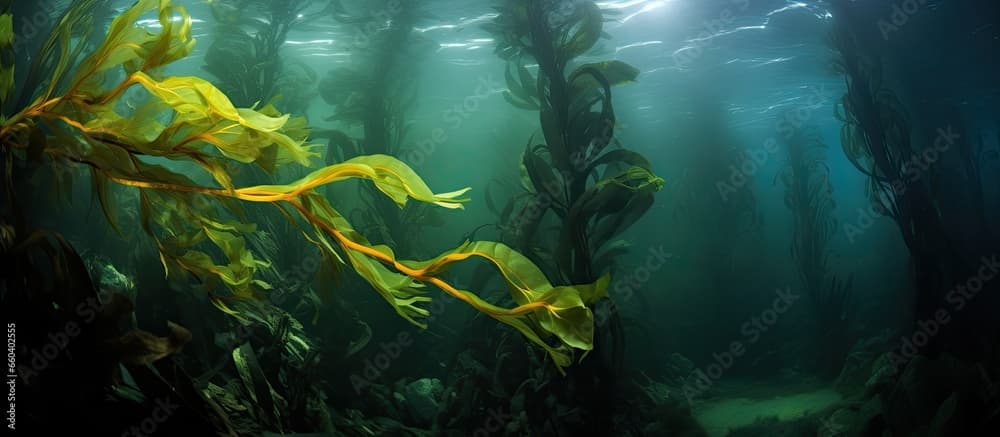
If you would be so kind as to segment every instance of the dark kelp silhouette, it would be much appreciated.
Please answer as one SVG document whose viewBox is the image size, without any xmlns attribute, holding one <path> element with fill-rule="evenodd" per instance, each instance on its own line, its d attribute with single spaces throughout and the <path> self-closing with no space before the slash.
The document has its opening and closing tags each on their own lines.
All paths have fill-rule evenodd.
<svg viewBox="0 0 1000 437">
<path fill-rule="evenodd" d="M 841 132 L 841 143 L 846 156 L 857 169 L 868 177 L 868 195 L 876 212 L 896 222 L 913 261 L 915 285 L 914 316 L 918 319 L 933 318 L 936 310 L 943 304 L 944 293 L 960 276 L 960 258 L 952 246 L 939 212 L 934 206 L 933 188 L 926 177 L 901 189 L 899 184 L 910 179 L 907 173 L 907 161 L 917 153 L 911 137 L 911 125 L 905 108 L 895 93 L 883 84 L 882 60 L 865 54 L 859 45 L 859 37 L 850 25 L 851 10 L 840 1 L 833 4 L 838 13 L 833 35 L 833 41 L 841 56 L 836 66 L 843 72 L 847 86 L 847 91 L 837 108 L 836 116 L 844 123 Z"/>
<path fill-rule="evenodd" d="M 841 143 L 848 160 L 868 179 L 867 192 L 874 214 L 892 219 L 909 254 L 912 303 L 904 308 L 903 317 L 908 323 L 890 345 L 893 350 L 880 356 L 872 367 L 872 377 L 863 389 L 865 399 L 881 399 L 880 405 L 863 427 L 875 434 L 909 435 L 926 431 L 943 435 L 995 435 L 1000 409 L 994 382 L 997 378 L 998 282 L 990 277 L 999 245 L 995 225 L 984 219 L 986 199 L 982 174 L 989 156 L 965 126 L 971 123 L 933 90 L 919 89 L 919 95 L 908 95 L 906 85 L 913 69 L 896 51 L 883 49 L 899 42 L 896 35 L 888 44 L 882 29 L 869 27 L 871 12 L 891 13 L 891 5 L 871 4 L 837 0 L 830 3 L 834 20 L 832 42 L 840 57 L 835 65 L 846 81 L 846 91 L 835 113 L 842 122 Z M 849 229 L 857 239 L 863 229 Z M 969 295 L 970 288 L 980 289 Z"/>
<path fill-rule="evenodd" d="M 611 95 L 612 86 L 636 80 L 639 70 L 621 61 L 609 61 L 570 66 L 576 58 L 592 49 L 602 36 L 605 13 L 592 0 L 561 5 L 549 1 L 503 1 L 497 6 L 498 16 L 484 27 L 496 38 L 496 54 L 507 61 L 505 99 L 517 108 L 538 111 L 543 141 L 530 139 L 523 153 L 521 165 L 522 187 L 530 194 L 516 197 L 502 214 L 509 219 L 501 224 L 501 239 L 524 251 L 541 265 L 545 265 L 566 283 L 608 280 L 609 257 L 621 253 L 621 247 L 610 241 L 637 221 L 653 204 L 653 195 L 665 182 L 653 173 L 648 159 L 621 146 L 614 136 L 617 121 Z M 607 433 L 613 428 L 612 417 L 618 409 L 616 379 L 621 371 L 624 348 L 624 336 L 619 315 L 609 299 L 596 305 L 603 319 L 595 336 L 600 356 L 586 361 L 567 378 L 546 382 L 561 396 L 576 396 L 567 402 L 584 407 L 587 412 L 580 429 Z M 549 240 L 540 229 L 548 219 L 554 220 L 558 229 Z M 527 65 L 538 63 L 538 71 L 532 74 Z M 536 389 L 547 383 L 535 380 Z"/>
<path fill-rule="evenodd" d="M 791 211 L 793 219 L 791 254 L 795 261 L 802 287 L 808 296 L 810 304 L 809 320 L 814 330 L 808 334 L 814 345 L 815 360 L 811 362 L 820 376 L 828 378 L 836 377 L 843 366 L 845 358 L 855 339 L 851 336 L 850 314 L 853 277 L 844 281 L 831 271 L 830 258 L 832 254 L 831 239 L 836 234 L 837 222 L 833 215 L 834 203 L 829 168 L 826 163 L 826 146 L 816 131 L 811 129 L 800 129 L 786 141 L 787 161 L 777 177 L 785 187 L 784 204 Z M 825 339 L 819 343 L 813 339 Z"/>
</svg>

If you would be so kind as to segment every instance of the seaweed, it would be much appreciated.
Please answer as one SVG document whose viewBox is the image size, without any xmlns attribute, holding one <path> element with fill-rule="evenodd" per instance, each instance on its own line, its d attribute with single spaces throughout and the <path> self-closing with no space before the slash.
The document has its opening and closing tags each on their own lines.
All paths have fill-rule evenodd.
<svg viewBox="0 0 1000 437">
<path fill-rule="evenodd" d="M 290 31 L 320 14 L 314 14 L 308 10 L 316 2 L 312 0 L 215 0 L 210 3 L 212 15 L 217 24 L 214 30 L 214 40 L 206 52 L 204 70 L 215 77 L 215 84 L 239 107 L 247 107 L 267 103 L 274 103 L 286 112 L 302 114 L 308 109 L 310 99 L 309 90 L 317 80 L 316 73 L 302 62 L 287 62 L 280 52 Z"/>
<path fill-rule="evenodd" d="M 190 35 L 191 20 L 184 9 L 166 0 L 140 0 L 113 20 L 105 41 L 76 66 L 62 56 L 47 87 L 28 105 L 0 124 L 0 143 L 6 156 L 25 161 L 43 156 L 58 157 L 87 166 L 95 192 L 110 223 L 116 224 L 115 210 L 106 191 L 111 184 L 137 189 L 142 228 L 156 246 L 168 277 L 197 279 L 218 309 L 240 318 L 232 303 L 257 300 L 272 286 L 258 278 L 258 271 L 269 264 L 249 250 L 245 236 L 255 231 L 255 224 L 238 220 L 242 203 L 273 205 L 299 226 L 304 238 L 321 250 L 327 263 L 350 263 L 403 318 L 419 326 L 429 312 L 418 305 L 432 300 L 422 289 L 428 283 L 515 329 L 549 352 L 558 367 L 571 365 L 572 349 L 591 350 L 593 317 L 587 305 L 606 295 L 606 280 L 575 286 L 552 286 L 535 265 L 500 242 L 471 242 L 428 261 L 403 261 L 388 246 L 372 245 L 353 228 L 316 189 L 344 179 L 365 179 L 400 208 L 412 200 L 452 209 L 462 208 L 464 189 L 436 195 L 406 164 L 386 155 L 371 155 L 320 168 L 291 184 L 235 187 L 226 164 L 255 165 L 267 171 L 296 164 L 306 166 L 318 155 L 307 141 L 306 120 L 281 114 L 269 104 L 257 110 L 237 107 L 218 89 L 198 77 L 161 77 L 161 68 L 188 55 L 194 43 Z M 471 291 L 460 290 L 442 278 L 448 267 L 471 257 L 485 258 L 498 268 L 518 306 L 504 309 L 484 301 Z M 86 14 L 85 4 L 72 8 L 57 30 L 60 51 L 72 52 L 74 17 Z M 163 158 L 195 164 L 212 184 L 198 184 L 193 178 L 153 162 Z M 136 26 L 138 18 L 153 11 L 159 16 L 159 34 Z M 142 92 L 141 103 L 133 107 L 122 102 L 129 91 Z M 9 170 L 4 174 L 8 190 L 14 184 Z"/>
<path fill-rule="evenodd" d="M 896 93 L 885 84 L 882 58 L 863 53 L 861 38 L 849 23 L 853 20 L 852 10 L 843 0 L 832 3 L 836 18 L 832 41 L 841 56 L 835 66 L 843 73 L 847 90 L 836 110 L 836 116 L 842 122 L 841 143 L 844 153 L 857 170 L 868 178 L 867 194 L 875 212 L 891 219 L 895 222 L 910 253 L 916 285 L 914 300 L 915 320 L 932 318 L 943 303 L 944 293 L 962 274 L 964 259 L 952 242 L 935 199 L 936 188 L 931 175 L 904 186 L 899 184 L 910 179 L 906 162 L 917 153 L 911 133 L 912 127 L 907 110 Z M 935 336 L 929 343 L 928 352 L 945 347 L 944 336 Z M 929 169 L 931 173 L 939 170 Z"/>
<path fill-rule="evenodd" d="M 538 111 L 543 142 L 528 141 L 521 158 L 521 185 L 528 194 L 516 196 L 501 214 L 509 219 L 501 225 L 501 239 L 524 251 L 536 264 L 545 265 L 565 283 L 610 281 L 610 258 L 621 252 L 611 240 L 635 223 L 653 204 L 653 194 L 663 188 L 664 180 L 654 174 L 647 158 L 622 146 L 614 136 L 617 120 L 612 102 L 612 86 L 636 80 L 639 70 L 621 61 L 596 62 L 569 68 L 576 58 L 592 49 L 602 36 L 605 14 L 595 2 L 585 1 L 562 4 L 545 0 L 503 1 L 497 6 L 498 16 L 484 27 L 495 37 L 497 55 L 507 61 L 505 99 L 519 109 Z M 554 385 L 550 390 L 589 391 L 588 415 L 584 429 L 610 432 L 617 407 L 615 381 L 623 366 L 624 338 L 620 318 L 610 298 L 593 303 L 607 317 L 595 332 L 602 358 L 588 361 L 567 380 Z M 554 241 L 546 241 L 539 231 L 550 218 L 558 225 Z M 532 63 L 538 63 L 537 71 L 528 70 Z M 566 401 L 579 402 L 579 397 Z"/>
<path fill-rule="evenodd" d="M 547 1 L 503 2 L 498 17 L 485 27 L 497 38 L 497 54 L 508 61 L 506 78 L 509 89 L 505 95 L 513 105 L 538 111 L 544 143 L 529 142 L 522 156 L 522 185 L 530 195 L 518 198 L 520 206 L 505 212 L 515 224 L 507 223 L 505 240 L 516 242 L 519 247 L 528 247 L 547 211 L 552 211 L 561 223 L 561 233 L 551 249 L 554 255 L 554 270 L 566 281 L 589 281 L 601 276 L 603 268 L 593 262 L 594 256 L 616 236 L 636 221 L 652 205 L 652 194 L 662 188 L 664 181 L 653 173 L 649 161 L 640 154 L 623 148 L 614 137 L 616 118 L 611 99 L 611 86 L 636 80 L 638 70 L 621 61 L 608 61 L 580 65 L 567 74 L 568 65 L 575 58 L 591 49 L 603 32 L 604 13 L 594 2 L 582 2 L 564 16 Z M 538 62 L 539 70 L 533 75 L 526 66 Z"/>
<path fill-rule="evenodd" d="M 353 137 L 336 130 L 330 132 L 326 161 L 344 160 L 363 154 L 385 154 L 402 158 L 410 154 L 412 145 L 408 136 L 417 92 L 416 79 L 425 53 L 432 45 L 414 27 L 427 17 L 425 6 L 414 0 L 401 1 L 333 2 L 334 19 L 353 30 L 355 37 L 351 48 L 352 66 L 332 69 L 319 84 L 320 95 L 335 111 L 327 120 L 340 122 L 345 128 L 360 127 L 361 135 Z M 419 204 L 412 204 L 401 210 L 363 186 L 358 193 L 365 207 L 351 211 L 350 216 L 361 232 L 381 244 L 390 244 L 405 256 L 424 256 L 418 236 L 427 228 L 443 226 L 443 221 L 432 208 Z"/>
<path fill-rule="evenodd" d="M 178 405 L 174 414 L 187 429 L 205 433 L 224 432 L 226 419 L 212 411 L 202 397 L 191 389 L 189 378 L 170 369 L 171 356 L 178 353 L 191 336 L 185 328 L 167 321 L 168 334 L 162 337 L 147 331 L 121 327 L 133 310 L 133 303 L 122 295 L 99 290 L 92 281 L 81 256 L 65 238 L 53 232 L 35 229 L 16 231 L 10 225 L 0 224 L 3 233 L 0 248 L 0 301 L 18 327 L 18 408 L 29 412 L 17 425 L 37 432 L 58 430 L 67 423 L 87 427 L 100 434 L 119 434 L 143 420 L 161 399 Z"/>
<path fill-rule="evenodd" d="M 818 345 L 813 365 L 823 377 L 831 378 L 839 375 L 854 340 L 851 335 L 851 295 L 853 278 L 849 278 L 846 282 L 839 279 L 829 264 L 832 251 L 830 241 L 837 227 L 837 222 L 833 215 L 834 204 L 830 173 L 825 157 L 827 148 L 815 130 L 800 130 L 786 143 L 788 155 L 786 164 L 778 176 L 785 188 L 785 205 L 792 212 L 793 220 L 791 251 L 802 286 L 810 300 L 810 321 L 813 339 L 825 339 L 821 344 L 813 341 L 808 343 Z"/>
</svg>

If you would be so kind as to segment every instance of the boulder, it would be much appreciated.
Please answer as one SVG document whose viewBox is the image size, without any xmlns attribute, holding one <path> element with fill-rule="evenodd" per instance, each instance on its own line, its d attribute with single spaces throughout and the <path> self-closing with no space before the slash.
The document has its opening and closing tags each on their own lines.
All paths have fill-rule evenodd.
<svg viewBox="0 0 1000 437">
<path fill-rule="evenodd" d="M 891 331 L 885 330 L 878 335 L 857 341 L 848 353 L 840 373 L 835 382 L 835 389 L 847 398 L 861 392 L 874 371 L 873 367 L 881 357 L 892 348 Z"/>
<path fill-rule="evenodd" d="M 409 412 L 412 418 L 420 425 L 430 425 L 437 414 L 439 410 L 439 402 L 443 393 L 444 389 L 440 380 L 436 378 L 423 378 L 414 381 L 406 385 L 404 395 Z"/>
</svg>

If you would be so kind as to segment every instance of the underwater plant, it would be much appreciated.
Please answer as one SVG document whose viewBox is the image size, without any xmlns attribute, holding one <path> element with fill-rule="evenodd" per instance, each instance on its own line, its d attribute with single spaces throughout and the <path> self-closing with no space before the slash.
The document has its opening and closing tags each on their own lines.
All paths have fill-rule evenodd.
<svg viewBox="0 0 1000 437">
<path fill-rule="evenodd" d="M 736 136 L 726 115 L 724 98 L 715 92 L 701 87 L 691 87 L 687 101 L 690 110 L 683 124 L 685 128 L 685 141 L 684 155 L 677 157 L 678 164 L 683 166 L 676 169 L 680 173 L 671 193 L 676 203 L 674 218 L 685 227 L 693 227 L 706 232 L 694 232 L 699 235 L 714 234 L 722 245 L 728 246 L 739 239 L 750 236 L 759 230 L 761 218 L 752 182 L 753 175 L 743 171 L 744 164 L 752 161 L 749 148 Z M 709 250 L 717 257 L 729 250 L 713 248 Z M 733 182 L 741 181 L 738 176 L 745 178 L 740 185 Z"/>
<path fill-rule="evenodd" d="M 414 28 L 420 21 L 426 18 L 425 6 L 414 0 L 388 0 L 357 2 L 338 0 L 331 3 L 334 19 L 343 25 L 353 29 L 356 37 L 351 47 L 352 65 L 331 70 L 318 86 L 321 97 L 334 108 L 334 114 L 327 120 L 340 122 L 347 128 L 361 127 L 361 135 L 355 138 L 339 129 L 321 133 L 329 139 L 326 162 L 340 162 L 363 154 L 384 154 L 397 157 L 404 156 L 409 146 L 407 135 L 412 123 L 408 122 L 417 96 L 417 76 L 425 53 L 433 45 Z M 426 227 L 443 226 L 443 221 L 434 209 L 422 204 L 410 204 L 401 209 L 365 185 L 359 191 L 359 198 L 365 207 L 351 211 L 349 216 L 363 234 L 370 236 L 377 243 L 390 245 L 406 256 L 422 256 L 418 237 Z"/>
<path fill-rule="evenodd" d="M 288 32 L 320 14 L 307 13 L 314 0 L 212 0 L 209 5 L 216 24 L 214 31 L 214 40 L 205 55 L 203 69 L 215 77 L 214 83 L 226 94 L 237 107 L 248 107 L 271 102 L 278 98 L 276 105 L 284 111 L 297 114 L 305 113 L 311 97 L 307 91 L 317 80 L 316 73 L 302 62 L 287 62 L 281 54 L 281 49 L 287 39 Z"/>
<path fill-rule="evenodd" d="M 531 0 L 526 1 L 503 1 L 497 6 L 498 16 L 483 27 L 495 37 L 497 55 L 507 61 L 505 99 L 515 107 L 538 112 L 543 141 L 529 139 L 521 160 L 521 185 L 527 193 L 514 198 L 502 214 L 508 220 L 501 224 L 501 239 L 520 249 L 568 283 L 590 282 L 607 275 L 611 258 L 622 253 L 622 247 L 611 240 L 637 221 L 653 204 L 653 194 L 662 188 L 665 181 L 654 174 L 647 158 L 624 147 L 615 139 L 616 117 L 612 101 L 611 87 L 636 80 L 639 70 L 623 61 L 604 61 L 573 66 L 575 59 L 591 50 L 604 34 L 605 12 L 594 1 L 562 2 Z M 621 371 L 624 349 L 624 334 L 615 304 L 608 299 L 596 304 L 605 321 L 598 326 L 599 352 L 605 359 L 589 360 L 574 371 L 569 380 L 555 384 L 566 393 L 590 391 L 587 421 L 603 432 L 610 431 L 615 407 L 615 378 Z M 555 222 L 554 239 L 546 241 L 546 233 L 539 232 L 549 219 Z M 537 63 L 538 69 L 533 73 L 528 66 Z M 577 403 L 579 398 L 565 401 Z"/>
<path fill-rule="evenodd" d="M 755 261 L 763 248 L 759 247 L 762 216 L 755 190 L 755 174 L 744 171 L 748 163 L 754 163 L 753 153 L 762 153 L 759 145 L 748 144 L 737 135 L 725 109 L 726 99 L 715 90 L 693 84 L 686 87 L 685 103 L 686 113 L 680 124 L 682 130 L 680 144 L 672 163 L 671 174 L 677 174 L 676 181 L 670 185 L 670 211 L 672 223 L 678 231 L 668 235 L 671 245 L 684 254 L 689 267 L 686 272 L 692 282 L 690 286 L 708 310 L 720 315 L 728 313 L 733 317 L 743 317 L 743 309 L 729 304 L 737 296 L 745 296 L 748 288 L 758 290 L 765 284 L 750 282 L 762 277 L 761 268 Z M 728 338 L 713 338 L 715 331 L 705 330 L 705 343 L 726 342 Z"/>
<path fill-rule="evenodd" d="M 327 103 L 336 107 L 329 120 L 344 122 L 349 125 L 361 125 L 364 135 L 359 139 L 360 149 L 341 148 L 342 144 L 335 142 L 336 152 L 345 159 L 352 157 L 352 152 L 389 154 L 398 157 L 405 142 L 406 132 L 409 126 L 405 121 L 406 112 L 415 104 L 416 89 L 414 77 L 419 74 L 419 64 L 425 51 L 433 46 L 413 28 L 426 16 L 425 7 L 415 0 L 384 0 L 353 3 L 351 8 L 339 0 L 332 3 L 333 17 L 343 25 L 352 27 L 359 35 L 350 47 L 354 61 L 351 66 L 332 69 L 319 84 L 320 95 Z"/>
<path fill-rule="evenodd" d="M 832 272 L 829 264 L 831 253 L 830 241 L 836 230 L 837 222 L 833 215 L 834 203 L 830 178 L 830 171 L 825 158 L 826 148 L 817 132 L 810 130 L 800 130 L 786 142 L 788 156 L 785 167 L 779 173 L 778 178 L 785 187 L 784 203 L 793 215 L 791 251 L 803 287 L 811 302 L 810 322 L 813 326 L 811 339 L 825 339 L 822 343 L 810 340 L 809 344 L 817 345 L 815 365 L 823 377 L 834 377 L 838 375 L 854 340 L 850 335 L 850 311 L 853 277 L 844 282 Z"/>
<path fill-rule="evenodd" d="M 20 66 L 16 72 L 12 69 L 3 71 L 5 76 L 0 81 L 8 81 L 11 85 L 16 80 L 20 86 L 9 90 L 8 95 L 0 96 L 0 113 L 11 113 L 14 108 L 20 108 L 28 105 L 34 96 L 33 91 L 51 78 L 47 73 L 53 70 L 60 58 L 52 48 L 53 40 L 25 40 L 19 39 L 16 44 L 12 41 L 4 50 L 9 52 L 10 57 L 5 59 L 5 63 L 12 63 L 15 57 L 29 59 L 31 61 Z M 90 3 L 90 14 L 79 18 L 81 30 L 96 23 L 108 22 L 114 13 L 113 0 L 99 0 Z M 52 27 L 59 23 L 58 16 L 49 16 L 45 26 L 41 26 L 34 20 L 12 20 L 8 24 L 13 33 L 39 31 L 49 34 Z M 22 2 L 6 0 L 0 2 L 0 10 L 13 16 L 32 14 L 38 5 L 33 2 Z M 86 32 L 79 35 L 82 39 L 81 46 L 92 48 L 100 44 L 103 36 L 98 32 Z M 62 55 L 77 59 L 86 53 L 82 50 Z M 51 15 L 55 11 L 47 11 Z M 37 53 L 42 56 L 32 56 Z"/>
<path fill-rule="evenodd" d="M 564 281 L 592 280 L 604 273 L 594 261 L 610 240 L 632 224 L 652 205 L 652 194 L 662 188 L 663 180 L 652 173 L 650 162 L 640 154 L 623 148 L 614 137 L 616 118 L 611 98 L 611 86 L 635 81 L 639 70 L 621 61 L 608 61 L 580 65 L 567 74 L 568 64 L 594 46 L 603 32 L 604 12 L 593 2 L 580 2 L 569 12 L 554 7 L 552 1 L 504 2 L 498 17 L 485 28 L 497 37 L 496 53 L 508 62 L 506 76 L 509 89 L 503 95 L 515 107 L 539 111 L 544 143 L 529 142 L 522 156 L 522 185 L 530 194 L 521 205 L 522 211 L 512 213 L 511 220 L 519 223 L 507 227 L 509 239 L 523 244 L 536 236 L 537 226 L 550 210 L 561 222 L 560 233 L 550 252 L 538 258 L 553 258 L 555 270 Z M 535 61 L 539 66 L 537 74 L 532 74 L 526 66 Z"/>
<path fill-rule="evenodd" d="M 912 167 L 907 162 L 919 152 L 914 143 L 907 109 L 896 94 L 886 86 L 881 58 L 864 53 L 860 37 L 852 27 L 852 9 L 843 1 L 832 2 L 836 17 L 832 41 L 841 56 L 835 65 L 843 73 L 847 90 L 836 110 L 836 117 L 842 122 L 841 141 L 844 152 L 856 169 L 868 178 L 867 193 L 875 213 L 893 219 L 911 256 L 915 281 L 914 320 L 931 319 L 944 302 L 944 293 L 958 279 L 964 277 L 963 256 L 953 247 L 937 203 L 935 187 L 930 174 L 909 184 Z M 943 346 L 945 336 L 934 336 L 927 347 L 932 350 Z M 931 173 L 939 170 L 928 168 Z"/>
<path fill-rule="evenodd" d="M 256 227 L 241 216 L 242 203 L 257 203 L 274 206 L 299 227 L 302 236 L 322 252 L 325 265 L 331 269 L 348 263 L 405 319 L 418 326 L 429 311 L 419 306 L 432 300 L 423 289 L 429 284 L 514 328 L 547 351 L 558 368 L 571 365 L 573 349 L 593 349 L 593 316 L 588 306 L 606 295 L 607 279 L 574 286 L 553 286 L 538 267 L 503 243 L 471 241 L 426 261 L 400 260 L 389 246 L 371 245 L 316 188 L 347 179 L 366 179 L 401 208 L 411 200 L 452 209 L 462 208 L 468 188 L 436 195 L 407 165 L 387 155 L 368 155 L 316 169 L 293 183 L 236 187 L 226 169 L 228 164 L 255 165 L 269 172 L 290 164 L 306 166 L 318 155 L 307 141 L 306 119 L 282 115 L 270 104 L 258 109 L 236 108 L 223 92 L 201 78 L 162 75 L 163 67 L 188 55 L 194 45 L 187 11 L 167 0 L 139 0 L 112 21 L 104 42 L 73 66 L 71 55 L 84 48 L 74 44 L 92 0 L 77 2 L 65 15 L 46 46 L 61 53 L 51 78 L 29 105 L 3 117 L 0 127 L 0 145 L 7 167 L 3 174 L 9 210 L 15 215 L 18 209 L 12 167 L 14 160 L 36 162 L 58 158 L 85 165 L 89 169 L 93 191 L 111 225 L 117 226 L 115 208 L 107 195 L 110 184 L 137 189 L 142 229 L 156 246 L 166 274 L 175 278 L 196 277 L 213 303 L 224 312 L 240 318 L 234 304 L 258 299 L 272 287 L 256 274 L 269 264 L 249 250 L 245 236 L 254 232 Z M 497 267 L 518 306 L 503 309 L 449 283 L 442 277 L 453 264 L 477 257 Z M 193 164 L 210 183 L 203 183 L 161 164 L 165 159 Z M 9 46 L 15 37 L 10 29 L 11 16 L 0 17 L 0 45 Z M 160 26 L 157 34 L 135 24 L 146 13 L 156 13 Z M 0 94 L 8 94 L 13 84 L 5 81 Z M 133 97 L 137 104 L 125 104 L 126 95 Z M 12 233 L 23 234 L 23 227 L 13 227 Z"/>
</svg>

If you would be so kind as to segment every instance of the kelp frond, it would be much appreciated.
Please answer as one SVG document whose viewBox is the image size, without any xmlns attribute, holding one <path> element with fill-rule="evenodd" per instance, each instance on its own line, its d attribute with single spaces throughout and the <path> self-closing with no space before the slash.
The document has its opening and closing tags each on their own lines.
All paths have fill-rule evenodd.
<svg viewBox="0 0 1000 437">
<path fill-rule="evenodd" d="M 47 156 L 83 163 L 90 168 L 94 191 L 112 225 L 116 225 L 109 193 L 112 183 L 138 189 L 141 226 L 155 243 L 168 276 L 186 272 L 199 280 L 220 310 L 239 316 L 229 303 L 234 299 L 254 299 L 272 286 L 259 278 L 258 270 L 269 267 L 268 261 L 256 258 L 245 240 L 257 227 L 241 219 L 240 202 L 272 203 L 301 229 L 306 239 L 322 251 L 327 262 L 348 263 L 404 318 L 420 326 L 428 311 L 418 306 L 431 300 L 422 289 L 428 283 L 522 332 L 530 340 L 546 348 L 559 368 L 571 364 L 571 349 L 592 349 L 593 317 L 587 305 L 606 295 L 607 277 L 586 285 L 554 287 L 530 260 L 498 242 L 470 242 L 429 261 L 400 261 L 389 247 L 369 244 L 316 188 L 351 178 L 367 179 L 398 206 L 403 207 L 409 199 L 446 208 L 461 208 L 467 189 L 436 195 L 407 165 L 386 155 L 363 156 L 318 169 L 292 184 L 235 187 L 229 172 L 235 165 L 257 165 L 270 172 L 283 165 L 309 166 L 315 147 L 307 142 L 306 120 L 281 114 L 270 105 L 259 109 L 238 108 L 211 83 L 196 77 L 161 77 L 161 68 L 188 55 L 194 45 L 188 13 L 168 0 L 140 0 L 112 21 L 107 39 L 77 66 L 61 57 L 50 84 L 33 102 L 0 124 L 0 142 L 5 152 L 26 160 Z M 501 272 L 518 307 L 502 308 L 485 301 L 472 292 L 458 289 L 441 277 L 448 267 L 471 257 L 485 258 Z M 167 160 L 196 165 L 204 173 L 191 177 L 156 163 Z M 71 36 L 73 17 L 87 13 L 80 7 L 70 10 L 54 33 Z M 160 32 L 154 33 L 135 25 L 142 15 L 155 12 L 159 16 Z M 8 43 L 11 37 L 7 17 L 0 19 L 0 43 Z M 60 38 L 58 51 L 72 52 L 73 38 Z M 7 94 L 13 85 L 0 80 L 0 94 Z M 229 291 L 225 296 L 217 293 L 219 287 Z"/>
</svg>

